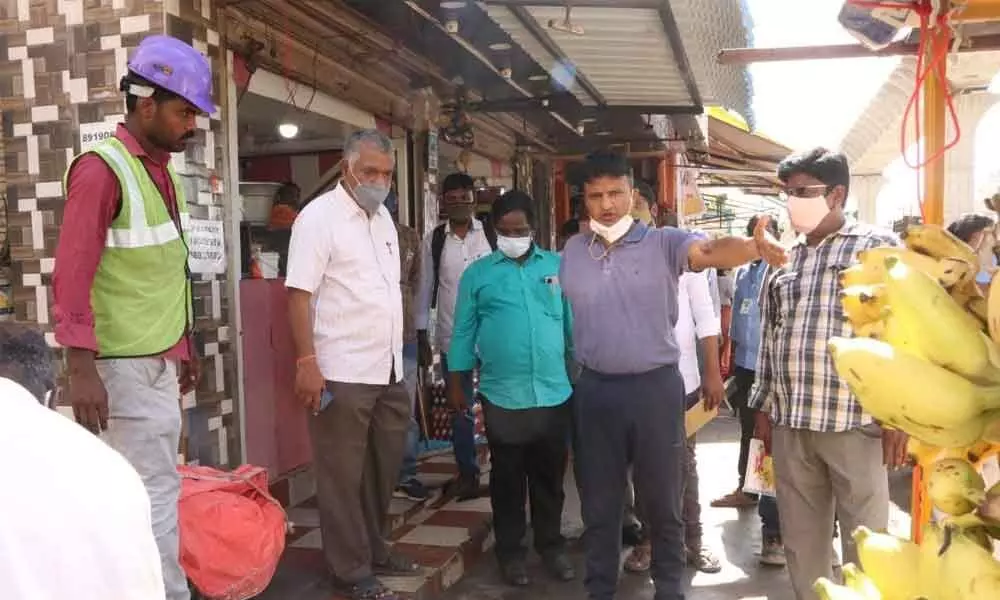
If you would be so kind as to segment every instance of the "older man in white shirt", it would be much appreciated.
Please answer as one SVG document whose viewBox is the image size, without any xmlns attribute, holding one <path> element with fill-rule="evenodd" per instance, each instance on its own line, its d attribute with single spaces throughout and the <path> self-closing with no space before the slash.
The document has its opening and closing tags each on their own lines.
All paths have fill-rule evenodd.
<svg viewBox="0 0 1000 600">
<path fill-rule="evenodd" d="M 54 386 L 51 352 L 40 332 L 22 324 L 0 323 L 0 458 L 7 487 L 0 497 L 0 598 L 14 600 L 164 600 L 165 593 L 159 552 L 153 535 L 149 497 L 137 472 L 121 455 L 73 421 L 44 406 Z"/>
<path fill-rule="evenodd" d="M 384 202 L 388 194 L 395 167 L 392 142 L 377 130 L 363 130 L 350 135 L 344 149 L 344 178 L 335 189 L 313 200 L 301 211 L 293 227 L 288 263 L 289 312 L 297 353 L 296 393 L 308 409 L 324 555 L 338 592 L 352 600 L 388 600 L 396 597 L 375 578 L 377 574 L 410 574 L 418 568 L 412 561 L 393 553 L 385 539 L 388 510 L 404 452 L 411 407 L 404 385 L 402 352 L 403 316 L 397 231 Z"/>
</svg>

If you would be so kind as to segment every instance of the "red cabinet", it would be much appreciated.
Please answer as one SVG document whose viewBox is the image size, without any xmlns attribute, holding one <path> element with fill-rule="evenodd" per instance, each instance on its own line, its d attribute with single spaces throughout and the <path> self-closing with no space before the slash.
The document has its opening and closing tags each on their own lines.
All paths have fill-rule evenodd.
<svg viewBox="0 0 1000 600">
<path fill-rule="evenodd" d="M 311 456 L 305 410 L 294 395 L 295 353 L 287 312 L 287 295 L 283 280 L 242 280 L 240 286 L 243 339 L 246 445 L 247 462 L 266 467 L 273 478 L 291 471 L 310 462 Z"/>
</svg>

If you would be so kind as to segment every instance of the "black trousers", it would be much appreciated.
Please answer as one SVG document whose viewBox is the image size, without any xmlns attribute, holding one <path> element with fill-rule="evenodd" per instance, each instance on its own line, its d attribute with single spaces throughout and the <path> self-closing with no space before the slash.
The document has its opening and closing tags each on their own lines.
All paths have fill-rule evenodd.
<svg viewBox="0 0 1000 600">
<path fill-rule="evenodd" d="M 755 419 L 754 415 L 756 411 L 748 407 L 750 392 L 755 379 L 755 372 L 741 367 L 736 367 L 733 374 L 735 390 L 730 399 L 731 404 L 739 419 L 741 435 L 740 440 L 740 449 L 738 465 L 739 489 L 745 484 L 750 442 L 753 437 L 755 425 Z"/>
<path fill-rule="evenodd" d="M 685 566 L 682 513 L 682 499 L 686 451 L 684 425 L 685 396 L 683 381 L 676 366 L 668 365 L 643 374 L 609 375 L 585 370 L 578 381 L 574 396 L 574 420 L 576 431 L 577 472 L 580 479 L 582 507 L 585 526 L 586 568 L 585 586 L 591 600 L 613 600 L 617 588 L 622 541 L 621 536 L 627 472 L 630 464 L 642 515 L 648 525 L 652 551 L 652 576 L 656 586 L 655 600 L 684 600 L 682 579 Z"/>
<path fill-rule="evenodd" d="M 564 551 L 565 543 L 561 530 L 564 501 L 564 481 L 568 458 L 569 403 L 557 409 L 530 409 L 513 411 L 497 410 L 496 406 L 486 405 L 486 421 L 491 458 L 490 493 L 494 524 L 496 555 L 501 562 L 522 559 L 526 556 L 525 538 L 527 531 L 526 502 L 530 500 L 531 519 L 534 547 L 540 555 Z M 520 422 L 524 424 L 522 430 L 535 429 L 531 436 L 513 441 L 508 437 L 493 434 L 516 429 Z M 495 426 L 490 428 L 491 419 Z"/>
</svg>

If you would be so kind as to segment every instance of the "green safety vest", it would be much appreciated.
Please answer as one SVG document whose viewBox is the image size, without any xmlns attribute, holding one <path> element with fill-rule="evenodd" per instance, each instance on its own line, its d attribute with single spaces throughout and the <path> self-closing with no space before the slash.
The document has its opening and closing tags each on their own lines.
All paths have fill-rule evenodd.
<svg viewBox="0 0 1000 600">
<path fill-rule="evenodd" d="M 103 358 L 153 356 L 168 350 L 181 340 L 191 322 L 191 291 L 187 268 L 187 246 L 182 234 L 171 218 L 164 199 L 139 158 L 132 155 L 119 139 L 111 137 L 89 150 L 104 160 L 116 175 L 121 189 L 121 206 L 107 233 L 106 243 L 91 291 L 99 356 Z M 175 192 L 182 229 L 187 229 L 188 213 L 182 185 L 172 167 L 167 166 Z"/>
</svg>

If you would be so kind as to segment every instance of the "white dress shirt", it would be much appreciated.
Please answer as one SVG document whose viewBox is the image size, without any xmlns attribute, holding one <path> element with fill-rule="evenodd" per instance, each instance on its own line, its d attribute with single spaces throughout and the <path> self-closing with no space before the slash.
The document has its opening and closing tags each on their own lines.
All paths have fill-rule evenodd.
<svg viewBox="0 0 1000 600">
<path fill-rule="evenodd" d="M 454 314 L 460 279 L 466 268 L 476 260 L 493 252 L 480 221 L 473 217 L 472 226 L 463 239 L 452 233 L 450 222 L 445 222 L 445 239 L 441 255 L 436 310 L 435 338 L 437 349 L 446 354 L 449 348 L 454 324 Z M 433 234 L 424 235 L 422 246 L 422 267 L 415 322 L 417 330 L 427 330 L 429 326 L 434 284 L 434 269 L 432 247 Z"/>
<path fill-rule="evenodd" d="M 684 380 L 685 394 L 690 394 L 700 387 L 701 379 L 698 361 L 698 345 L 703 337 L 719 336 L 721 331 L 720 318 L 715 312 L 707 272 L 686 272 L 678 280 L 678 318 L 675 327 L 675 336 L 680 352 L 679 369 Z"/>
<path fill-rule="evenodd" d="M 360 208 L 340 183 L 335 189 L 316 198 L 301 211 L 293 225 L 288 260 L 286 286 L 311 292 L 314 345 L 320 370 L 325 379 L 336 382 L 387 385 L 394 367 L 397 381 L 403 381 L 402 345 L 403 321 L 398 238 L 395 226 L 384 205 L 371 217 Z"/>
<path fill-rule="evenodd" d="M 0 458 L 5 484 L 4 493 L 0 494 L 0 598 L 14 600 L 163 600 L 165 596 L 160 559 L 152 530 L 149 498 L 139 475 L 122 456 L 73 421 L 41 405 L 27 390 L 11 380 L 0 378 Z"/>
</svg>

